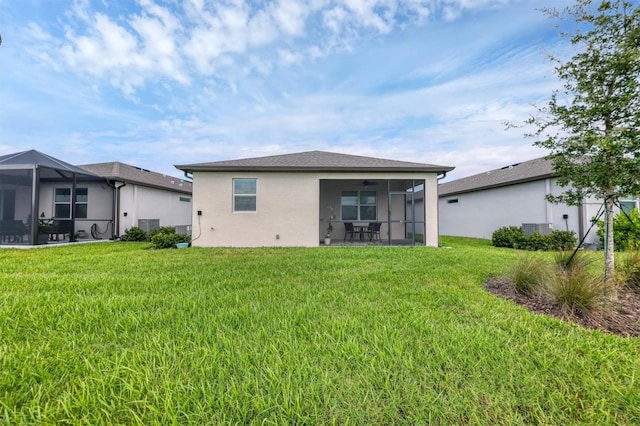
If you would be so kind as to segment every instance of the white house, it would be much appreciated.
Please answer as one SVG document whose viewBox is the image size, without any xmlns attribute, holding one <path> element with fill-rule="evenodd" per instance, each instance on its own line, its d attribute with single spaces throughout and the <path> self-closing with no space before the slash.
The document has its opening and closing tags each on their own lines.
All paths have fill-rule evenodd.
<svg viewBox="0 0 640 426">
<path fill-rule="evenodd" d="M 454 168 L 450 167 L 317 151 L 290 154 L 175 166 L 193 177 L 193 216 L 192 244 L 196 246 L 318 246 L 327 232 L 328 220 L 334 213 L 332 239 L 345 239 L 345 222 L 362 226 L 374 222 L 381 222 L 380 237 L 384 244 L 422 244 L 432 246 L 438 246 L 438 230 L 437 177 Z M 413 211 L 416 188 L 424 187 L 427 201 L 420 216 Z M 422 236 L 417 235 L 420 229 L 424 230 Z"/>
<path fill-rule="evenodd" d="M 490 239 L 494 231 L 503 226 L 520 226 L 527 232 L 537 231 L 544 233 L 553 230 L 573 230 L 580 241 L 592 224 L 592 218 L 597 215 L 602 205 L 602 200 L 588 199 L 579 206 L 551 203 L 546 199 L 546 195 L 559 195 L 564 192 L 564 188 L 559 187 L 551 162 L 543 158 L 538 158 L 444 183 L 439 184 L 440 235 L 463 236 Z M 597 226 L 588 233 L 585 243 L 598 245 Z M 624 208 L 637 207 L 638 200 L 629 198 L 621 203 Z"/>
<path fill-rule="evenodd" d="M 189 233 L 191 220 L 191 182 L 119 163 L 103 163 L 78 167 L 34 150 L 21 152 L 0 156 L 0 245 L 29 245 L 46 243 L 50 238 L 72 241 L 78 238 L 93 238 L 108 239 L 120 235 L 129 227 L 144 224 L 148 226 L 177 226 Z"/>
<path fill-rule="evenodd" d="M 83 165 L 78 166 L 85 170 L 105 178 L 114 189 L 113 201 L 115 222 L 114 227 L 115 235 L 120 236 L 128 229 L 135 226 L 140 227 L 148 231 L 154 228 L 169 226 L 177 227 L 178 232 L 186 233 L 190 232 L 192 209 L 192 183 L 189 181 L 118 162 L 109 162 Z"/>
</svg>

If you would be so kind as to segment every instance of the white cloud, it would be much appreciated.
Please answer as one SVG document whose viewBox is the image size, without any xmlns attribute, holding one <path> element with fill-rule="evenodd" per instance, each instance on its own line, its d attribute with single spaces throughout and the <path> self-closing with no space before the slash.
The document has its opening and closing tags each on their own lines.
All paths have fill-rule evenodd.
<svg viewBox="0 0 640 426">
<path fill-rule="evenodd" d="M 301 2 L 296 0 L 279 0 L 276 5 L 272 13 L 273 18 L 283 33 L 292 36 L 299 36 L 304 34 L 304 30 L 306 18 L 311 11 L 308 6 Z"/>
<path fill-rule="evenodd" d="M 71 71 L 97 77 L 118 87 L 129 96 L 152 81 L 168 79 L 180 84 L 187 84 L 202 77 L 224 78 L 224 68 L 230 65 L 247 63 L 251 57 L 297 51 L 296 61 L 313 60 L 328 55 L 334 50 L 353 50 L 355 40 L 368 33 L 387 34 L 399 26 L 403 28 L 410 22 L 420 23 L 435 10 L 455 10 L 457 15 L 465 10 L 506 4 L 507 0 L 489 0 L 475 1 L 453 0 L 315 0 L 304 2 L 297 0 L 277 0 L 266 2 L 250 3 L 240 0 L 210 3 L 199 0 L 186 1 L 181 8 L 163 6 L 153 0 L 139 0 L 139 11 L 109 16 L 109 6 L 100 12 L 87 1 L 76 0 L 67 14 L 65 42 L 61 49 L 62 58 Z M 33 37 L 46 40 L 48 33 L 42 31 Z M 269 72 L 272 68 L 261 66 L 260 73 Z M 288 55 L 284 59 L 288 64 L 293 58 Z M 44 62 L 48 62 L 46 55 L 41 55 Z"/>
<path fill-rule="evenodd" d="M 6 44 L 0 53 L 25 63 L 8 74 L 10 92 L 3 104 L 29 110 L 29 101 L 21 92 L 39 93 L 32 114 L 17 114 L 0 105 L 0 123 L 16 146 L 35 147 L 55 155 L 69 162 L 126 161 L 169 174 L 174 164 L 317 149 L 456 166 L 455 177 L 539 156 L 519 130 L 504 131 L 504 121 L 520 122 L 532 111 L 530 103 L 545 99 L 557 83 L 541 49 L 558 48 L 545 38 L 531 0 L 335 0 L 246 2 L 234 0 L 220 2 L 192 0 L 176 6 L 177 2 L 139 0 L 137 7 L 114 2 L 75 1 L 71 8 L 45 20 L 26 14 L 19 51 Z M 451 22 L 444 22 L 449 7 Z"/>
<path fill-rule="evenodd" d="M 289 50 L 285 49 L 282 49 L 278 50 L 278 55 L 280 59 L 280 62 L 285 65 L 291 65 L 299 62 L 300 60 L 300 56 Z"/>
<path fill-rule="evenodd" d="M 390 32 L 393 26 L 393 18 L 395 14 L 396 3 L 394 1 L 364 0 L 343 0 L 345 6 L 351 13 L 353 20 L 364 27 L 372 27 L 384 34 Z"/>
</svg>

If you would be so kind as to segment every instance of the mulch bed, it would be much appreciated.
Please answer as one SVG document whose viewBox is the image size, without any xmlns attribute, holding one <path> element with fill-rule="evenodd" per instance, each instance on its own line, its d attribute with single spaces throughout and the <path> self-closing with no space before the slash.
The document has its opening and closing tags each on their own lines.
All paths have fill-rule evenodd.
<svg viewBox="0 0 640 426">
<path fill-rule="evenodd" d="M 619 290 L 617 300 L 610 302 L 608 311 L 588 316 L 564 313 L 557 304 L 544 295 L 527 295 L 516 292 L 510 281 L 507 277 L 494 277 L 485 282 L 486 290 L 497 296 L 510 300 L 536 313 L 548 315 L 578 324 L 586 328 L 599 330 L 623 336 L 640 336 L 640 294 L 629 290 Z"/>
</svg>

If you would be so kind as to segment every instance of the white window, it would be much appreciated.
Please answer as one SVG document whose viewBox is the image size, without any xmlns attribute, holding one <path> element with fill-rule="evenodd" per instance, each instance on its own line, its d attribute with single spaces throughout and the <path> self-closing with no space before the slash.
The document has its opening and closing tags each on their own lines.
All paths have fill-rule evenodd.
<svg viewBox="0 0 640 426">
<path fill-rule="evenodd" d="M 257 179 L 245 178 L 240 179 L 233 179 L 233 201 L 234 205 L 233 208 L 234 212 L 255 212 L 257 204 Z"/>
<path fill-rule="evenodd" d="M 54 196 L 54 217 L 60 219 L 71 219 L 71 188 L 56 188 Z M 87 218 L 88 204 L 88 188 L 76 188 L 76 197 L 75 218 Z"/>
<path fill-rule="evenodd" d="M 375 191 L 342 191 L 341 198 L 341 220 L 346 221 L 377 221 L 377 195 Z"/>
</svg>

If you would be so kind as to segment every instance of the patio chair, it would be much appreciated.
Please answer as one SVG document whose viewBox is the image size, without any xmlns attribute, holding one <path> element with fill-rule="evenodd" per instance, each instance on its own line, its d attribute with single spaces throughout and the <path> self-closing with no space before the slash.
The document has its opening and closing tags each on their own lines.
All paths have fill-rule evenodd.
<svg viewBox="0 0 640 426">
<path fill-rule="evenodd" d="M 23 222 L 19 220 L 0 220 L 0 242 L 7 243 L 23 243 L 23 236 L 27 233 L 27 229 Z"/>
<path fill-rule="evenodd" d="M 58 241 L 61 234 L 63 239 L 70 238 L 72 221 L 70 220 L 53 220 L 51 227 L 49 231 L 50 237 L 48 237 L 52 240 Z"/>
<path fill-rule="evenodd" d="M 370 222 L 367 231 L 368 236 L 369 234 L 369 239 L 370 241 L 374 241 L 377 235 L 377 240 L 380 241 L 380 231 L 382 223 L 380 222 Z"/>
<path fill-rule="evenodd" d="M 344 222 L 345 229 L 345 233 L 344 240 L 342 241 L 346 241 L 347 236 L 350 235 L 350 241 L 353 241 L 354 235 L 355 234 L 354 227 L 353 223 L 349 222 Z"/>
</svg>

